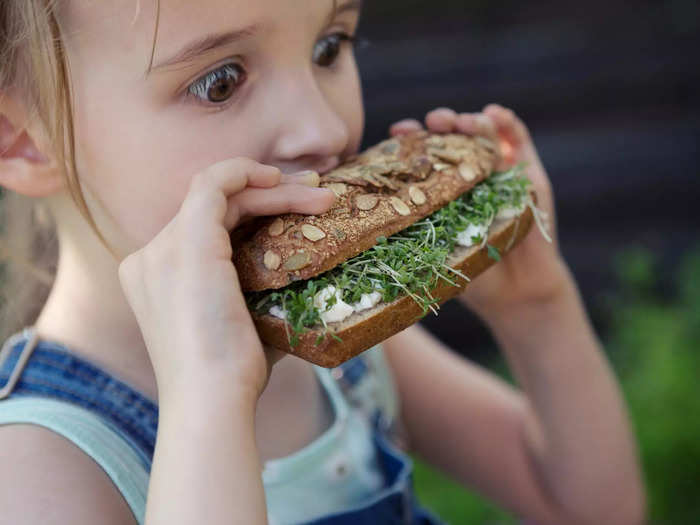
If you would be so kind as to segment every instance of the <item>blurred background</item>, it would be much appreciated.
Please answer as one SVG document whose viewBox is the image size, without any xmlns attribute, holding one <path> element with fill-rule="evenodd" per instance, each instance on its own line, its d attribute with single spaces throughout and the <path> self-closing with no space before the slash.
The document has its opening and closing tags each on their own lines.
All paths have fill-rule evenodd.
<svg viewBox="0 0 700 525">
<path fill-rule="evenodd" d="M 385 138 L 389 124 L 406 117 L 422 118 L 429 109 L 445 105 L 460 111 L 476 111 L 492 101 L 514 108 L 529 127 L 554 186 L 562 250 L 580 286 L 586 305 L 620 380 L 630 409 L 644 467 L 653 524 L 700 523 L 700 394 L 700 168 L 700 62 L 700 2 L 693 0 L 645 1 L 593 0 L 583 3 L 462 0 L 368 0 L 359 34 L 369 40 L 357 53 L 364 84 L 367 118 L 365 146 Z M 450 482 L 418 461 L 417 487 L 422 500 L 452 523 L 516 523 L 507 513 Z M 438 319 L 428 317 L 424 324 L 457 351 L 509 378 L 486 329 L 463 308 L 448 303 Z"/>
<path fill-rule="evenodd" d="M 700 524 L 700 176 L 700 61 L 700 4 L 697 0 L 556 2 L 552 0 L 533 2 L 467 0 L 366 0 L 360 35 L 369 41 L 356 52 L 364 84 L 367 120 L 365 147 L 385 138 L 390 123 L 407 117 L 422 118 L 428 110 L 445 105 L 460 111 L 477 111 L 494 101 L 514 109 L 529 127 L 555 189 L 562 251 L 579 284 L 586 305 L 622 386 L 637 437 L 648 493 L 651 524 Z M 502 509 L 455 484 L 417 459 L 416 485 L 421 501 L 452 524 L 509 524 L 518 522 Z M 458 352 L 511 380 L 487 330 L 467 310 L 448 302 L 437 319 L 429 316 L 423 324 Z"/>
</svg>

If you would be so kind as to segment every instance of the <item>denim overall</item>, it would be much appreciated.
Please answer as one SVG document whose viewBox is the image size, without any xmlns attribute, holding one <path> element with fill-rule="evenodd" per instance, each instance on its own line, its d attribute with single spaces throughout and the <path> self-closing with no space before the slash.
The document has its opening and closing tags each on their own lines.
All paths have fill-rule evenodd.
<svg viewBox="0 0 700 525">
<path fill-rule="evenodd" d="M 0 362 L 0 396 L 9 400 L 41 397 L 62 402 L 88 410 L 124 439 L 136 454 L 146 472 L 149 472 L 154 450 L 158 418 L 158 406 L 128 385 L 56 343 L 39 340 L 31 352 L 22 352 L 30 336 L 27 329 L 23 335 L 6 348 Z M 384 488 L 371 499 L 355 507 L 305 522 L 314 525 L 384 524 L 437 525 L 443 523 L 417 504 L 413 494 L 412 481 L 412 462 L 405 454 L 393 445 L 388 435 L 388 429 L 381 414 L 378 410 L 373 417 L 373 439 L 377 459 L 385 480 Z M 343 392 L 352 396 L 352 391 L 368 371 L 368 364 L 360 356 L 336 368 L 333 374 Z"/>
</svg>

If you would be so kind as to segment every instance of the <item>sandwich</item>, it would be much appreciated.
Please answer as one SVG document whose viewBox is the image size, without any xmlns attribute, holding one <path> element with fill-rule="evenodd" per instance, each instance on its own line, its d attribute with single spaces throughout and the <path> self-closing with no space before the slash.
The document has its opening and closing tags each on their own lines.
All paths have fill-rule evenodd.
<svg viewBox="0 0 700 525">
<path fill-rule="evenodd" d="M 439 135 L 421 131 L 389 139 L 347 160 L 341 166 L 321 177 L 320 186 L 330 188 L 338 197 L 330 210 L 318 217 L 293 214 L 260 219 L 232 234 L 235 264 L 246 300 L 262 342 L 326 368 L 335 367 L 413 324 L 431 311 L 437 314 L 440 304 L 461 292 L 465 286 L 525 238 L 534 221 L 546 235 L 534 192 L 520 165 L 502 173 L 495 170 L 500 156 L 496 145 L 488 139 L 454 134 Z"/>
</svg>

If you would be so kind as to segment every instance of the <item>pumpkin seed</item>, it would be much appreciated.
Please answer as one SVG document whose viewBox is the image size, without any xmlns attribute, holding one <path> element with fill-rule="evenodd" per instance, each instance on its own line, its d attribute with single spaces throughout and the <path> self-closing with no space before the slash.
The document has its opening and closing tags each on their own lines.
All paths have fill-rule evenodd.
<svg viewBox="0 0 700 525">
<path fill-rule="evenodd" d="M 417 205 L 423 205 L 426 201 L 426 196 L 422 190 L 416 186 L 410 186 L 408 192 L 411 199 L 413 203 Z"/>
<path fill-rule="evenodd" d="M 363 194 L 357 197 L 355 202 L 358 209 L 365 211 L 368 211 L 372 209 L 378 204 L 378 199 L 375 195 Z"/>
<path fill-rule="evenodd" d="M 399 143 L 397 141 L 391 140 L 393 141 L 389 141 L 381 147 L 381 152 L 386 155 L 390 155 L 395 154 L 397 153 L 400 147 Z"/>
<path fill-rule="evenodd" d="M 477 142 L 486 149 L 492 152 L 496 152 L 496 147 L 494 143 L 494 142 L 487 138 L 482 136 L 477 136 L 476 139 Z"/>
<path fill-rule="evenodd" d="M 335 194 L 336 196 L 340 196 L 345 194 L 347 192 L 347 188 L 346 184 L 333 182 L 333 183 L 328 183 L 327 188 L 332 190 Z"/>
<path fill-rule="evenodd" d="M 433 135 L 426 139 L 426 144 L 433 147 L 442 148 L 446 145 L 444 139 L 439 136 Z"/>
<path fill-rule="evenodd" d="M 284 221 L 278 217 L 268 228 L 268 232 L 271 237 L 276 237 L 282 234 L 284 230 Z"/>
<path fill-rule="evenodd" d="M 264 264 L 267 269 L 272 270 L 277 270 L 281 263 L 281 259 L 280 255 L 275 252 L 271 250 L 267 250 L 264 255 Z"/>
<path fill-rule="evenodd" d="M 309 253 L 304 251 L 299 251 L 286 260 L 283 266 L 284 270 L 292 271 L 299 270 L 307 266 L 311 263 L 311 257 Z"/>
<path fill-rule="evenodd" d="M 455 165 L 460 163 L 462 159 L 461 155 L 453 151 L 449 150 L 444 150 L 430 149 L 429 153 L 441 160 L 451 164 Z"/>
<path fill-rule="evenodd" d="M 303 234 L 309 241 L 315 242 L 322 239 L 326 237 L 326 235 L 324 231 L 317 227 L 309 224 L 304 224 L 301 228 Z"/>
<path fill-rule="evenodd" d="M 390 201 L 392 205 L 397 212 L 398 213 L 403 216 L 408 216 L 411 212 L 409 206 L 403 201 L 397 197 L 391 197 Z"/>
<path fill-rule="evenodd" d="M 460 164 L 458 169 L 459 173 L 464 180 L 468 182 L 472 181 L 476 178 L 476 174 L 474 170 L 471 165 L 465 162 L 465 163 Z"/>
</svg>

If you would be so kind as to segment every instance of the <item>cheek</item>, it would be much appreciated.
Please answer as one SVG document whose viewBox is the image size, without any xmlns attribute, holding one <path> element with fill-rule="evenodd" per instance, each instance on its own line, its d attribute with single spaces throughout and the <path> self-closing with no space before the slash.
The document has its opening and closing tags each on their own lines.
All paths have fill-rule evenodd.
<svg viewBox="0 0 700 525">
<path fill-rule="evenodd" d="M 336 86 L 334 86 L 333 92 L 334 104 L 342 116 L 348 127 L 350 135 L 350 139 L 348 147 L 348 153 L 355 153 L 359 148 L 362 141 L 365 119 L 362 95 L 362 89 L 358 70 L 355 61 L 352 59 L 352 64 L 349 66 L 350 74 Z"/>
<path fill-rule="evenodd" d="M 140 106 L 133 96 L 117 97 L 116 103 L 104 106 L 99 103 L 92 104 L 85 97 L 76 114 L 76 158 L 81 181 L 98 200 L 100 209 L 94 215 L 104 217 L 99 229 L 119 246 L 132 251 L 145 245 L 174 217 L 187 194 L 192 177 L 212 164 L 233 156 L 255 157 L 258 153 L 242 140 L 237 141 L 230 133 L 223 133 L 226 115 L 201 117 L 199 112 L 179 107 L 156 112 L 145 103 Z M 123 105 L 119 100 L 131 100 Z"/>
<path fill-rule="evenodd" d="M 87 105 L 81 108 L 81 118 L 76 124 L 77 166 L 81 181 L 99 201 L 106 224 L 100 225 L 118 238 L 120 243 L 126 242 L 136 248 L 140 247 L 156 235 L 175 213 L 186 191 L 189 180 L 178 168 L 178 157 L 166 154 L 170 151 L 168 136 L 145 119 L 144 114 L 131 112 L 128 107 L 111 106 L 96 113 Z"/>
</svg>

